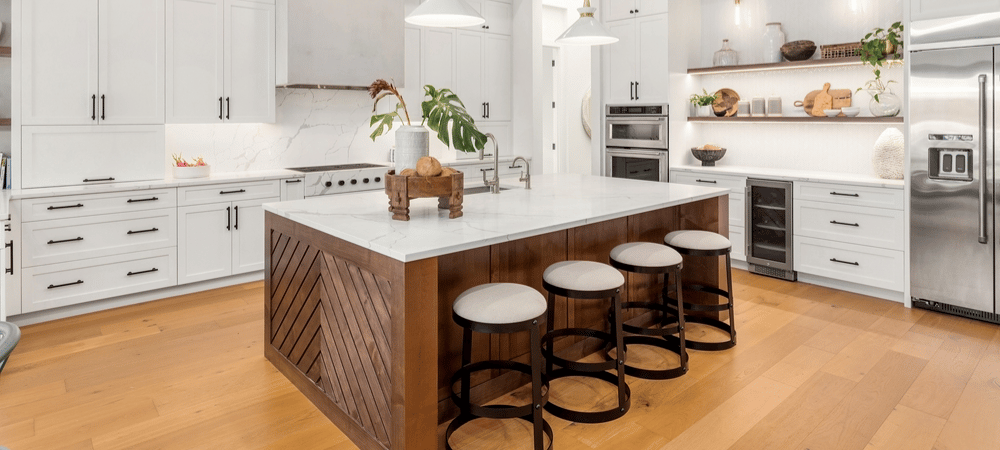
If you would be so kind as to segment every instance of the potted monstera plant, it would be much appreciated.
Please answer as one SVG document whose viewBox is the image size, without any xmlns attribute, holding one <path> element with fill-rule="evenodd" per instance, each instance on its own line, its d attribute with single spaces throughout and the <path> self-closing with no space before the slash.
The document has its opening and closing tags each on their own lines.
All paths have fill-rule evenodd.
<svg viewBox="0 0 1000 450">
<path fill-rule="evenodd" d="M 398 100 L 396 107 L 393 111 L 382 114 L 373 114 L 370 125 L 376 127 L 370 137 L 374 140 L 392 130 L 396 120 L 406 123 L 396 131 L 396 146 L 395 159 L 397 172 L 407 169 L 413 169 L 420 158 L 429 155 L 429 132 L 434 131 L 441 142 L 462 152 L 471 153 L 482 150 L 487 140 L 485 134 L 479 131 L 473 119 L 458 96 L 449 89 L 439 89 L 430 85 L 424 86 L 425 98 L 421 105 L 423 119 L 419 126 L 413 126 L 404 100 L 394 84 L 380 78 L 369 87 L 369 92 L 374 101 L 374 109 L 377 110 L 378 103 L 387 97 L 392 96 Z"/>
</svg>

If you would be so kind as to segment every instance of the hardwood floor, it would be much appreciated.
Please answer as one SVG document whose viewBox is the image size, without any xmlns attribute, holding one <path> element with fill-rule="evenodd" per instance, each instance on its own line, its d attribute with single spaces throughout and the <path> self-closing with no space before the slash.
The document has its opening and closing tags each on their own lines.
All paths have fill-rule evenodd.
<svg viewBox="0 0 1000 450">
<path fill-rule="evenodd" d="M 629 379 L 633 394 L 631 413 L 617 422 L 595 425 L 574 424 L 546 415 L 555 432 L 556 449 L 793 449 L 831 449 L 982 450 L 1000 447 L 1000 326 L 905 308 L 901 305 L 800 283 L 788 283 L 736 271 L 738 347 L 723 353 L 691 352 L 690 373 L 669 382 Z M 356 448 L 263 358 L 263 284 L 254 283 L 26 327 L 20 344 L 0 378 L 0 445 L 16 449 L 345 449 Z M 516 421 L 476 421 L 456 433 L 452 441 L 458 449 L 519 449 L 529 432 L 526 422 Z M 567 406 L 599 408 L 614 401 L 611 387 L 567 378 L 552 383 L 552 397 Z M 628 356 L 634 364 L 655 368 L 672 357 L 651 349 L 635 348 Z M 521 401 L 528 395 L 523 388 L 496 402 Z M 714 333 L 692 324 L 689 337 Z"/>
</svg>

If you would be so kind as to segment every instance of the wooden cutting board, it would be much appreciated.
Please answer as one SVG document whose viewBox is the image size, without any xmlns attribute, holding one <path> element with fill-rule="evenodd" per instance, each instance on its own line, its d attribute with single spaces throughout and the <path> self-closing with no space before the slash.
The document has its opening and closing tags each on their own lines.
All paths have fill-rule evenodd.
<svg viewBox="0 0 1000 450">
<path fill-rule="evenodd" d="M 833 96 L 833 105 L 832 109 L 839 109 L 852 106 L 853 91 L 849 89 L 832 89 L 828 92 Z M 822 92 L 822 90 L 815 90 L 808 94 L 803 101 L 794 103 L 796 107 L 801 106 L 807 114 L 811 115 L 815 102 L 816 96 Z M 825 117 L 825 114 L 821 114 L 816 117 Z M 840 116 L 844 116 L 842 112 Z"/>
</svg>

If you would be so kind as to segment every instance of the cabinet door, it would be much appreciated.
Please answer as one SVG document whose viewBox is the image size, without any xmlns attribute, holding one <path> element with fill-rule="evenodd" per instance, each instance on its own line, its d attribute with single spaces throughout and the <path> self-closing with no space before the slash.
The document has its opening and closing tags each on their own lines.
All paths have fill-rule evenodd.
<svg viewBox="0 0 1000 450">
<path fill-rule="evenodd" d="M 263 270 L 265 251 L 264 211 L 262 207 L 263 203 L 279 202 L 281 198 L 270 198 L 270 199 L 246 201 L 233 203 L 233 214 L 234 218 L 232 240 L 233 244 L 232 265 L 234 275 Z"/>
<path fill-rule="evenodd" d="M 405 48 L 404 52 L 405 64 L 405 75 L 403 89 L 405 98 L 422 98 L 424 90 L 421 81 L 421 64 L 422 34 L 419 28 L 407 26 L 404 32 Z"/>
<path fill-rule="evenodd" d="M 988 13 L 994 13 L 1000 10 L 1000 0 L 967 0 L 960 2 L 947 2 L 939 0 L 911 0 L 911 20 L 921 20 L 945 18 Z"/>
<path fill-rule="evenodd" d="M 275 104 L 275 6 L 246 0 L 226 0 L 225 43 L 226 54 L 225 65 L 225 93 L 226 121 L 237 123 L 274 123 L 276 111 Z"/>
<path fill-rule="evenodd" d="M 232 274 L 233 266 L 232 203 L 218 203 L 178 208 L 178 284 L 185 284 L 228 276 Z"/>
<path fill-rule="evenodd" d="M 431 85 L 438 89 L 455 86 L 455 66 L 456 30 L 439 28 L 424 28 L 423 45 L 421 49 L 422 69 L 422 84 Z"/>
<path fill-rule="evenodd" d="M 20 257 L 21 246 L 20 219 L 3 222 L 3 250 L 2 257 L 4 270 L 2 275 L 3 285 L 0 289 L 5 310 L 7 316 L 22 314 L 21 276 Z M 18 201 L 12 201 L 10 205 L 12 210 L 19 208 Z"/>
<path fill-rule="evenodd" d="M 661 102 L 669 102 L 669 90 L 668 49 L 668 22 L 666 14 L 638 19 L 638 41 L 637 45 L 638 59 L 638 75 L 636 79 L 639 85 L 636 89 L 635 97 L 640 103 Z"/>
<path fill-rule="evenodd" d="M 22 19 L 17 25 L 22 27 L 22 124 L 27 125 L 84 125 L 97 123 L 96 105 L 98 93 L 98 0 L 24 0 L 22 4 Z"/>
<path fill-rule="evenodd" d="M 495 0 L 483 0 L 482 13 L 487 22 L 485 23 L 487 33 L 511 36 L 512 33 L 513 23 L 513 8 L 511 4 Z"/>
<path fill-rule="evenodd" d="M 465 0 L 467 4 L 479 14 L 484 16 L 484 4 L 486 0 Z M 486 23 L 467 27 L 458 28 L 461 30 L 474 31 L 485 32 L 487 24 Z"/>
<path fill-rule="evenodd" d="M 100 0 L 100 31 L 99 35 L 100 77 L 99 119 L 103 124 L 164 124 L 164 99 L 165 3 L 161 0 Z"/>
<path fill-rule="evenodd" d="M 512 39 L 508 36 L 486 35 L 485 64 L 485 84 L 487 107 L 487 121 L 510 121 L 512 116 Z"/>
<path fill-rule="evenodd" d="M 608 63 L 608 84 L 606 88 L 609 93 L 607 103 L 615 104 L 628 103 L 634 101 L 634 83 L 637 79 L 636 72 L 636 56 L 637 52 L 636 33 L 636 21 L 630 20 L 610 24 L 608 28 L 610 33 L 619 38 L 619 42 L 606 46 L 606 52 Z"/>
<path fill-rule="evenodd" d="M 305 181 L 301 178 L 294 179 L 282 180 L 280 188 L 280 201 L 290 201 L 301 200 L 305 198 Z"/>
<path fill-rule="evenodd" d="M 668 0 L 636 0 L 636 16 L 641 17 L 666 13 L 668 12 Z"/>
<path fill-rule="evenodd" d="M 604 5 L 605 22 L 616 21 L 633 18 L 634 16 L 634 11 L 636 7 L 636 0 L 605 0 L 602 2 Z M 666 0 L 662 0 L 661 1 L 666 2 Z"/>
<path fill-rule="evenodd" d="M 485 59 L 484 51 L 486 44 L 486 37 L 484 33 L 465 31 L 458 31 L 457 41 L 456 75 L 454 91 L 462 101 L 468 111 L 475 120 L 486 119 L 486 104 L 487 98 L 484 91 L 485 85 Z"/>
<path fill-rule="evenodd" d="M 223 69 L 224 53 L 224 0 L 167 0 L 166 41 L 166 123 L 216 123 L 223 121 L 224 73 Z"/>
</svg>

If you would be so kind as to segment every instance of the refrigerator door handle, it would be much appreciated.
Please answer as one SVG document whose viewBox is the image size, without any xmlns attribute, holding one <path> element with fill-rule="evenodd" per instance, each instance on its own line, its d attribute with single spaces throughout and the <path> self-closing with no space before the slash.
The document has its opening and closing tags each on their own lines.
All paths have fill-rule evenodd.
<svg viewBox="0 0 1000 450">
<path fill-rule="evenodd" d="M 978 240 L 980 244 L 988 244 L 987 230 L 986 197 L 988 187 L 987 182 L 988 147 L 987 140 L 987 94 L 986 90 L 988 75 L 982 74 L 978 77 L 980 92 L 979 118 L 980 134 L 980 177 L 978 214 L 979 234 Z"/>
</svg>

